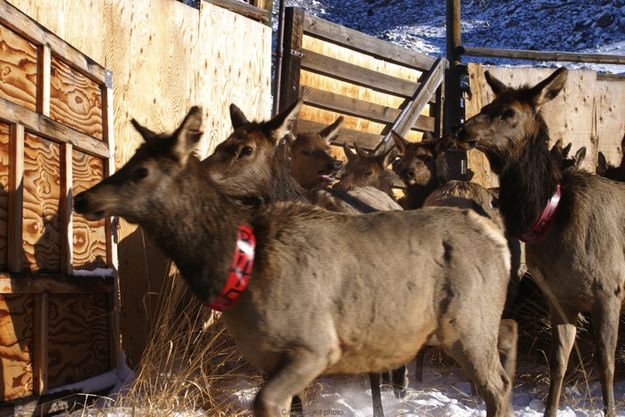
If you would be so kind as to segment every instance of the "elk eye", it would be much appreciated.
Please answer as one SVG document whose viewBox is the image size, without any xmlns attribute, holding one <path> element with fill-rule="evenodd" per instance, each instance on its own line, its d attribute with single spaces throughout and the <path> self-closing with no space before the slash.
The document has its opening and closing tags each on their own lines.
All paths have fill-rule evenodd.
<svg viewBox="0 0 625 417">
<path fill-rule="evenodd" d="M 399 159 L 397 159 L 393 161 L 392 166 L 393 171 L 397 173 L 401 170 L 401 160 Z"/>
<path fill-rule="evenodd" d="M 253 151 L 252 147 L 248 146 L 246 146 L 241 149 L 241 155 L 246 155 L 244 156 L 251 155 Z"/>
<path fill-rule="evenodd" d="M 369 178 L 371 177 L 373 173 L 370 171 L 369 171 L 364 174 L 365 178 Z"/>
<path fill-rule="evenodd" d="M 427 155 L 423 157 L 423 162 L 427 163 L 431 162 L 432 158 L 431 156 Z"/>
<path fill-rule="evenodd" d="M 502 113 L 501 116 L 502 119 L 507 119 L 511 118 L 515 116 L 515 110 L 513 109 L 508 109 Z"/>
<path fill-rule="evenodd" d="M 131 175 L 131 178 L 133 182 L 138 182 L 146 178 L 147 177 L 149 172 L 147 168 L 143 167 L 139 167 L 133 171 Z"/>
</svg>

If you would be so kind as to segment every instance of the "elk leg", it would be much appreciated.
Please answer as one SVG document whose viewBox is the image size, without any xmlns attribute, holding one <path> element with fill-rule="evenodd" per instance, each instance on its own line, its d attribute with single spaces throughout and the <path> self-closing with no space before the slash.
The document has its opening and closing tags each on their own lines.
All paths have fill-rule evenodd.
<svg viewBox="0 0 625 417">
<path fill-rule="evenodd" d="M 604 413 L 606 417 L 616 417 L 614 401 L 613 383 L 615 364 L 615 353 L 617 342 L 620 308 L 620 300 L 616 299 L 616 304 L 611 300 L 596 303 L 592 313 L 592 323 L 598 349 L 598 353 L 597 357 L 599 368 L 599 377 L 602 388 L 604 407 Z"/>
<path fill-rule="evenodd" d="M 407 381 L 407 366 L 402 366 L 396 369 L 391 372 L 391 381 L 394 394 L 397 399 L 403 399 L 406 393 Z"/>
<path fill-rule="evenodd" d="M 565 306 L 554 307 L 550 305 L 551 315 L 552 344 L 550 354 L 550 385 L 544 417 L 556 417 L 560 399 L 562 385 L 566 370 L 571 350 L 575 341 L 577 318 L 579 312 L 575 309 L 571 309 Z"/>
<path fill-rule="evenodd" d="M 257 395 L 254 402 L 254 413 L 255 417 L 280 417 L 289 414 L 292 397 L 301 392 L 319 375 L 321 374 L 327 365 L 327 361 L 328 355 L 306 349 L 298 349 L 291 353 L 280 367 L 274 371 Z"/>
<path fill-rule="evenodd" d="M 383 408 L 381 398 L 381 377 L 379 373 L 371 373 L 369 374 L 372 397 L 373 413 L 373 417 L 384 417 Z"/>
<path fill-rule="evenodd" d="M 417 382 L 422 383 L 423 381 L 423 373 L 425 357 L 425 346 L 420 349 L 416 356 L 415 367 L 415 378 Z"/>
<path fill-rule="evenodd" d="M 517 347 L 518 331 L 518 327 L 516 321 L 509 319 L 502 319 L 500 322 L 498 340 L 498 350 L 501 363 L 510 380 L 512 386 L 516 372 Z M 514 416 L 514 411 L 512 405 L 512 399 L 510 398 L 508 405 L 508 416 Z"/>
</svg>

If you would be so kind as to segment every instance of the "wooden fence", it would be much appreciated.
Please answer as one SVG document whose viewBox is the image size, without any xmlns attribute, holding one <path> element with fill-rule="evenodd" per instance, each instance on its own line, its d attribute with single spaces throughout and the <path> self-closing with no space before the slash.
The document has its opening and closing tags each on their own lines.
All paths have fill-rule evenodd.
<svg viewBox="0 0 625 417">
<path fill-rule="evenodd" d="M 585 145 L 588 151 L 583 166 L 594 173 L 596 168 L 598 152 L 603 152 L 611 163 L 618 164 L 621 159 L 621 141 L 625 135 L 625 77 L 605 76 L 590 70 L 570 70 L 567 82 L 562 92 L 552 101 L 544 105 L 542 111 L 549 128 L 552 144 L 560 138 L 565 144 L 573 142 L 573 152 Z M 488 71 L 507 85 L 518 86 L 525 84 L 534 84 L 543 79 L 553 72 L 554 68 L 510 67 L 487 66 L 470 63 L 468 68 L 470 92 L 465 99 L 466 119 L 477 114 L 483 106 L 489 103 L 495 97 L 484 79 L 484 71 Z M 487 186 L 497 186 L 497 178 L 491 171 L 487 160 L 479 151 L 470 151 L 468 159 L 469 167 L 477 174 L 473 180 Z"/>
<path fill-rule="evenodd" d="M 304 13 L 301 9 L 287 7 L 284 21 L 285 31 L 280 72 L 279 109 L 285 108 L 300 96 L 305 104 L 295 125 L 295 131 L 319 130 L 334 121 L 340 114 L 346 117 L 337 144 L 344 142 L 355 143 L 366 149 L 374 149 L 384 140 L 388 140 L 391 128 L 406 134 L 412 140 L 420 139 L 421 133 L 427 131 L 439 136 L 442 130 L 443 83 L 446 61 L 429 57 Z"/>
<path fill-rule="evenodd" d="M 114 170 L 112 120 L 111 73 L 41 26 L 5 1 L 0 0 L 0 42 L 2 46 L 0 86 L 0 176 L 2 184 L 0 203 L 0 394 L 3 401 L 31 395 L 41 395 L 48 389 L 87 378 L 117 366 L 119 345 L 115 307 L 114 277 L 100 278 L 77 276 L 77 270 L 115 267 L 116 255 L 110 220 L 90 221 L 72 212 L 72 196 L 90 187 Z"/>
</svg>

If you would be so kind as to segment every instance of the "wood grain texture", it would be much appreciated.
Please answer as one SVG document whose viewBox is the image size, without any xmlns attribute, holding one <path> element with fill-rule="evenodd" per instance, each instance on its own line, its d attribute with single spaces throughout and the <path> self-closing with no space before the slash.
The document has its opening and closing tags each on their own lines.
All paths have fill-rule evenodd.
<svg viewBox="0 0 625 417">
<path fill-rule="evenodd" d="M 60 150 L 58 144 L 31 134 L 27 133 L 25 141 L 24 154 L 23 237 L 24 244 L 23 248 L 26 259 L 24 269 L 32 271 L 60 272 L 61 266 L 61 240 L 59 211 L 61 194 L 60 186 L 61 182 Z"/>
<path fill-rule="evenodd" d="M 33 305 L 33 297 L 29 295 L 0 295 L 0 399 L 7 401 L 31 395 L 33 391 L 32 349 L 34 340 Z"/>
<path fill-rule="evenodd" d="M 35 110 L 36 106 L 37 86 L 37 50 L 36 46 L 29 42 L 21 36 L 10 30 L 4 26 L 0 25 L 0 96 L 31 110 Z"/>
<path fill-rule="evenodd" d="M 0 122 L 0 271 L 5 271 L 7 267 L 7 254 L 8 232 L 8 223 L 9 185 L 9 172 L 10 166 L 9 155 L 10 151 L 9 146 L 9 125 Z"/>
<path fill-rule="evenodd" d="M 74 212 L 72 215 L 73 231 L 72 237 L 73 241 L 73 269 L 89 269 L 102 268 L 106 267 L 107 252 L 106 247 L 106 241 L 105 220 L 89 221 L 82 216 Z M 73 161 L 73 177 L 72 194 L 75 195 L 86 190 L 100 181 L 104 178 L 104 163 L 102 159 L 88 155 L 74 150 L 72 159 Z"/>
<path fill-rule="evenodd" d="M 102 94 L 99 85 L 63 62 L 56 57 L 52 57 L 51 68 L 50 103 L 50 117 L 55 120 L 98 139 L 103 139 L 102 126 Z"/>
<path fill-rule="evenodd" d="M 110 357 L 108 301 L 106 295 L 91 294 L 87 295 L 51 295 L 49 297 L 48 322 L 48 387 L 52 388 L 65 384 L 76 382 L 109 370 Z"/>
<path fill-rule="evenodd" d="M 622 160 L 621 142 L 625 137 L 625 79 L 615 79 L 605 80 L 597 80 L 595 100 L 597 145 L 599 151 L 603 152 L 610 163 L 617 166 Z"/>
</svg>

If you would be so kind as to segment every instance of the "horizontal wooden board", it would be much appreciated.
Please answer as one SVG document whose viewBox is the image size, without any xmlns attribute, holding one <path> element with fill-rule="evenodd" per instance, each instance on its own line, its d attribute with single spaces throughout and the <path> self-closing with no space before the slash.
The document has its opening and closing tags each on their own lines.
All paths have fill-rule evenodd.
<svg viewBox="0 0 625 417">
<path fill-rule="evenodd" d="M 11 123 L 18 121 L 28 129 L 46 138 L 61 142 L 71 143 L 76 149 L 105 158 L 109 157 L 110 153 L 107 145 L 103 142 L 90 136 L 75 130 L 40 114 L 13 103 L 3 98 L 0 98 L 0 120 Z"/>
<path fill-rule="evenodd" d="M 60 188 L 61 178 L 60 151 L 58 143 L 27 133 L 25 138 L 24 151 L 23 235 L 23 249 L 26 259 L 24 269 L 31 271 L 60 272 L 61 266 L 61 240 L 59 211 L 61 194 Z"/>
<path fill-rule="evenodd" d="M 0 294 L 14 294 L 19 295 L 48 293 L 53 294 L 87 294 L 92 293 L 107 294 L 113 292 L 113 278 L 109 276 L 105 277 L 88 276 L 79 276 L 55 275 L 31 273 L 0 273 Z"/>
<path fill-rule="evenodd" d="M 400 113 L 400 110 L 368 102 L 354 98 L 333 93 L 306 86 L 301 86 L 301 96 L 307 104 L 333 111 L 350 115 L 375 121 L 381 123 L 393 123 Z M 433 117 L 427 116 L 419 115 L 413 127 L 420 130 L 434 132 L 435 121 Z"/>
<path fill-rule="evenodd" d="M 7 267 L 7 253 L 8 231 L 8 227 L 9 175 L 10 164 L 9 135 L 9 125 L 0 122 L 0 271 L 4 271 Z"/>
<path fill-rule="evenodd" d="M 81 295 L 58 294 L 49 296 L 48 327 L 48 387 L 52 388 L 82 380 L 105 372 L 110 369 L 110 353 L 108 299 L 106 295 L 95 294 Z"/>
<path fill-rule="evenodd" d="M 53 55 L 51 64 L 50 109 L 50 118 L 98 139 L 102 139 L 102 93 L 99 85 Z"/>
<path fill-rule="evenodd" d="M 107 264 L 105 219 L 93 221 L 86 220 L 83 216 L 74 212 L 72 215 L 73 227 L 73 269 L 87 269 L 92 270 L 99 267 L 104 268 Z M 73 175 L 72 194 L 76 195 L 86 190 L 101 181 L 104 177 L 104 160 L 75 150 L 72 157 L 73 163 Z"/>
<path fill-rule="evenodd" d="M 36 110 L 37 90 L 37 47 L 19 35 L 4 26 L 0 25 L 0 96 L 31 110 Z"/>
<path fill-rule="evenodd" d="M 33 372 L 32 359 L 34 339 L 34 312 L 33 297 L 29 295 L 0 295 L 0 389 L 1 394 L 0 398 L 4 401 L 8 401 L 32 395 L 33 391 Z"/>
<path fill-rule="evenodd" d="M 373 150 L 380 142 L 383 136 L 381 135 L 358 131 L 354 129 L 342 128 L 333 143 L 338 144 L 347 143 L 351 146 L 355 143 L 360 147 L 369 150 Z M 313 121 L 301 119 L 298 119 L 295 125 L 295 133 L 310 132 L 318 132 L 324 129 L 327 125 Z"/>
</svg>

